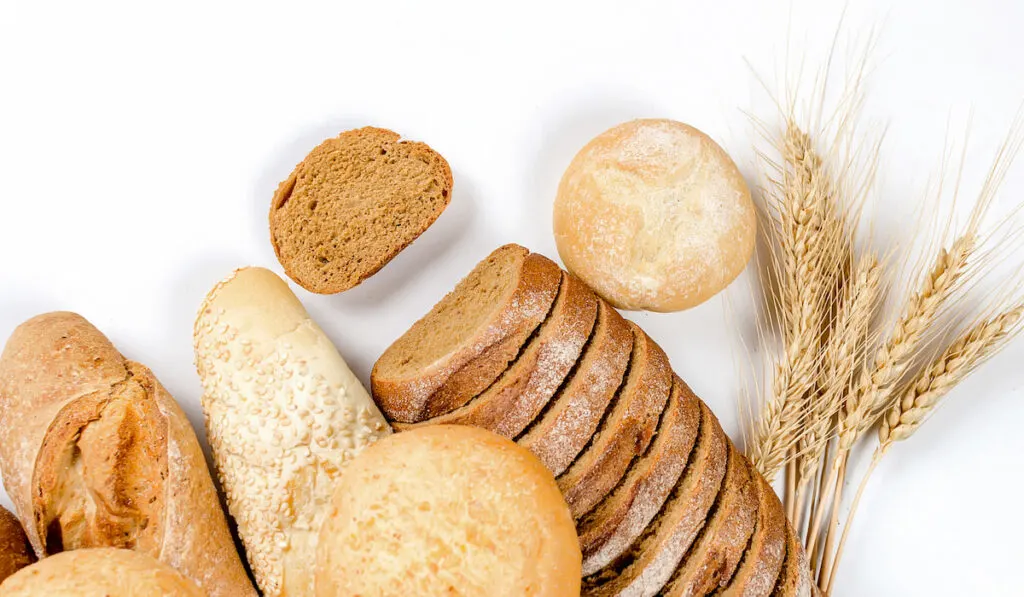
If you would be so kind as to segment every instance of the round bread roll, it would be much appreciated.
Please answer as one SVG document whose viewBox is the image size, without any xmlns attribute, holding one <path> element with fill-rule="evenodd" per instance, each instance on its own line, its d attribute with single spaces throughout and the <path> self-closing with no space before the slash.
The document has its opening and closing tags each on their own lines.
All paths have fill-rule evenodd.
<svg viewBox="0 0 1024 597">
<path fill-rule="evenodd" d="M 618 308 L 670 312 L 695 307 L 723 289 L 737 277 L 753 255 L 756 231 L 756 215 L 750 192 L 737 167 L 721 147 L 697 129 L 673 120 L 647 119 L 623 123 L 594 138 L 575 157 L 561 180 L 554 208 L 554 230 L 559 253 L 566 267 Z"/>
<path fill-rule="evenodd" d="M 51 596 L 72 597 L 130 597 L 147 595 L 160 595 L 168 597 L 205 597 L 203 591 L 192 582 L 170 567 L 145 554 L 132 550 L 112 548 L 88 548 L 58 553 L 19 571 L 0 585 L 0 593 L 6 597 L 36 597 Z"/>
<path fill-rule="evenodd" d="M 490 431 L 466 426 L 436 425 L 393 435 L 374 443 L 351 462 L 338 484 L 320 534 L 316 572 L 316 596 L 323 597 L 342 595 L 408 596 L 576 597 L 580 594 L 581 554 L 572 518 L 551 473 L 529 451 Z"/>
</svg>

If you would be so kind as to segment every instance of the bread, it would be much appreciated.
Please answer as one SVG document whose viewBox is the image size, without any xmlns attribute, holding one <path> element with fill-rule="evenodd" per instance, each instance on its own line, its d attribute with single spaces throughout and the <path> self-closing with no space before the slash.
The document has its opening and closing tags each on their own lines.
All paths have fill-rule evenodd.
<svg viewBox="0 0 1024 597">
<path fill-rule="evenodd" d="M 0 584 L 5 579 L 21 569 L 35 562 L 34 554 L 20 522 L 15 516 L 4 508 L 0 507 Z"/>
<path fill-rule="evenodd" d="M 562 474 L 590 441 L 609 405 L 622 383 L 628 367 L 634 342 L 634 335 L 624 319 L 609 305 L 601 301 L 595 329 L 574 372 L 548 409 L 534 421 L 517 442 L 533 452 L 557 475 Z"/>
<path fill-rule="evenodd" d="M 312 293 L 332 294 L 354 287 L 379 270 L 424 232 L 440 215 L 450 202 L 453 180 L 449 164 L 426 144 L 399 140 L 399 134 L 385 129 L 366 127 L 345 132 L 316 146 L 279 186 L 273 198 L 269 217 L 271 238 L 275 252 L 289 277 Z"/>
<path fill-rule="evenodd" d="M 566 471 L 556 479 L 575 518 L 579 518 L 588 512 L 612 490 L 623 477 L 634 456 L 643 453 L 653 437 L 660 415 L 666 404 L 671 391 L 672 375 L 667 357 L 659 346 L 634 323 L 628 322 L 634 336 L 634 345 L 627 378 L 587 446 Z"/>
<path fill-rule="evenodd" d="M 787 525 L 786 544 L 786 555 L 779 578 L 770 597 L 812 597 L 813 592 L 809 566 L 800 539 L 792 525 Z"/>
<path fill-rule="evenodd" d="M 715 502 L 725 476 L 729 449 L 729 441 L 713 414 L 702 403 L 700 432 L 694 451 L 694 456 L 656 518 L 650 523 L 642 536 L 629 550 L 600 572 L 584 579 L 583 595 L 589 597 L 654 597 L 667 582 L 705 524 L 706 517 Z"/>
<path fill-rule="evenodd" d="M 322 528 L 316 568 L 317 596 L 356 595 L 425 597 L 459 595 L 466 597 L 578 597 L 581 557 L 572 519 L 550 472 L 531 453 L 497 434 L 473 427 L 436 425 L 396 434 L 374 444 L 354 460 L 341 477 Z"/>
<path fill-rule="evenodd" d="M 402 430 L 425 424 L 459 424 L 483 427 L 510 438 L 515 438 L 544 409 L 575 365 L 590 337 L 598 310 L 598 298 L 580 281 L 566 272 L 563 276 L 559 293 L 550 314 L 515 361 L 496 382 L 466 404 L 446 414 L 415 424 L 396 423 L 396 429 Z M 551 465 L 539 452 L 535 451 L 550 469 Z"/>
<path fill-rule="evenodd" d="M 786 553 L 787 520 L 783 505 L 772 488 L 762 476 L 752 473 L 755 480 L 759 503 L 757 523 L 741 564 L 730 583 L 720 594 L 724 597 L 766 597 L 770 594 L 779 576 Z"/>
<path fill-rule="evenodd" d="M 9 578 L 0 587 L 0 593 L 6 597 L 128 597 L 154 596 L 179 597 L 206 597 L 205 593 L 194 583 L 169 566 L 141 553 L 132 550 L 112 548 L 89 548 L 59 553 L 44 559 Z"/>
<path fill-rule="evenodd" d="M 236 550 L 202 452 L 191 425 L 181 409 L 146 367 L 125 359 L 101 333 L 81 316 L 70 313 L 51 313 L 28 320 L 14 331 L 0 358 L 0 473 L 34 550 L 40 557 L 87 547 L 129 547 L 161 559 L 200 586 L 211 597 L 256 595 Z"/>
<path fill-rule="evenodd" d="M 694 597 L 707 595 L 726 586 L 731 579 L 742 558 L 754 529 L 758 505 L 757 486 L 752 476 L 752 470 L 746 459 L 734 446 L 730 446 L 729 462 L 722 488 L 699 536 L 676 570 L 662 593 L 666 597 Z"/>
<path fill-rule="evenodd" d="M 560 256 L 567 267 L 618 308 L 671 312 L 694 307 L 720 291 L 741 273 L 753 254 L 756 232 L 756 214 L 749 190 L 737 166 L 715 142 L 693 127 L 670 120 L 635 120 L 614 127 L 591 140 L 575 157 L 561 180 L 554 206 L 554 232 Z"/>
<path fill-rule="evenodd" d="M 638 539 L 652 519 L 656 516 L 692 458 L 693 447 L 700 427 L 701 413 L 700 402 L 685 384 L 677 377 L 667 406 L 659 422 L 654 440 L 642 456 L 637 457 L 623 480 L 614 491 L 578 522 L 577 527 L 584 559 L 583 575 L 594 574 L 620 556 Z"/>
<path fill-rule="evenodd" d="M 506 245 L 496 250 L 483 261 L 428 313 L 390 346 L 374 365 L 371 377 L 373 396 L 391 422 L 414 423 L 449 412 L 461 406 L 493 383 L 517 356 L 522 347 L 547 316 L 558 293 L 562 272 L 556 264 L 517 245 Z"/>
<path fill-rule="evenodd" d="M 346 463 L 370 443 L 391 432 L 369 395 L 332 344 L 281 278 L 264 268 L 243 268 L 218 284 L 206 298 L 195 323 L 195 351 L 197 367 L 204 389 L 202 400 L 210 443 L 230 513 L 235 520 L 257 583 L 265 596 L 305 596 L 313 593 L 313 567 L 320 522 L 325 514 L 333 486 Z"/>
</svg>

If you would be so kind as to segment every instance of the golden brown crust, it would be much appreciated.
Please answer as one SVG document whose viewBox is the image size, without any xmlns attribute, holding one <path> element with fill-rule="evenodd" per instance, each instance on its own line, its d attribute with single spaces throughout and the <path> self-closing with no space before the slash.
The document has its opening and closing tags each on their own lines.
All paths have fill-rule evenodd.
<svg viewBox="0 0 1024 597">
<path fill-rule="evenodd" d="M 4 508 L 0 507 L 0 583 L 21 569 L 35 562 L 35 557 L 21 524 L 15 516 Z"/>
<path fill-rule="evenodd" d="M 778 580 L 772 593 L 772 597 L 812 597 L 812 585 L 809 568 L 804 551 L 797 533 L 791 524 L 787 524 L 786 535 L 786 556 Z"/>
<path fill-rule="evenodd" d="M 0 359 L 0 470 L 36 553 L 43 555 L 71 548 L 114 545 L 134 548 L 160 558 L 202 586 L 211 596 L 255 595 L 236 551 L 200 447 L 188 419 L 147 368 L 125 360 L 102 334 L 78 314 L 53 313 L 33 318 L 15 330 Z"/>
<path fill-rule="evenodd" d="M 729 585 L 720 594 L 724 597 L 769 597 L 779 576 L 786 553 L 786 537 L 788 524 L 783 506 L 773 489 L 757 471 L 751 467 L 757 486 L 759 502 L 757 524 L 743 560 Z"/>
</svg>

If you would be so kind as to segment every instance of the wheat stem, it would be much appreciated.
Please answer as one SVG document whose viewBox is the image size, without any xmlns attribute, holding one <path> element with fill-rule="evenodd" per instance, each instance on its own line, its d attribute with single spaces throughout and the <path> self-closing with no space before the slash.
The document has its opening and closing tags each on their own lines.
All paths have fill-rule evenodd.
<svg viewBox="0 0 1024 597">
<path fill-rule="evenodd" d="M 824 586 L 824 593 L 826 597 L 831 595 L 837 571 L 855 515 L 868 482 L 885 452 L 884 450 L 876 450 L 871 462 L 860 483 L 846 518 L 844 527 L 834 557 L 830 566 L 823 566 L 824 576 L 819 582 L 819 586 Z"/>
</svg>

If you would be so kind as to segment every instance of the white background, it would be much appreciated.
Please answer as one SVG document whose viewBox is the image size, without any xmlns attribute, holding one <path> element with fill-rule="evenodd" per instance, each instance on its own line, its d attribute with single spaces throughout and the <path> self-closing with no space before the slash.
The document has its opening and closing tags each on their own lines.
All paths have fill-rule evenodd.
<svg viewBox="0 0 1024 597">
<path fill-rule="evenodd" d="M 693 123 L 719 141 L 756 183 L 750 112 L 777 126 L 770 98 L 754 77 L 759 73 L 776 92 L 804 59 L 807 71 L 817 68 L 839 24 L 844 2 L 792 1 L 567 3 L 547 2 L 405 3 L 281 3 L 272 8 L 246 3 L 0 2 L 0 341 L 24 319 L 47 310 L 77 310 L 106 332 L 125 354 L 152 367 L 201 429 L 200 387 L 192 365 L 191 330 L 194 313 L 209 288 L 238 265 L 258 264 L 280 270 L 268 241 L 266 214 L 274 188 L 316 143 L 345 129 L 373 123 L 429 143 L 449 160 L 456 178 L 452 204 L 433 228 L 378 275 L 345 295 L 323 297 L 297 292 L 364 381 L 376 356 L 490 250 L 511 240 L 556 258 L 549 214 L 558 179 L 576 150 L 601 130 L 634 117 L 669 117 Z M 1020 506 L 1024 415 L 1024 343 L 1020 341 L 959 389 L 919 434 L 888 456 L 865 497 L 835 595 L 1018 595 L 1024 530 Z M 887 128 L 874 216 L 880 243 L 900 242 L 929 180 L 937 176 L 948 129 L 963 131 L 973 110 L 964 191 L 972 193 L 1024 95 L 1024 4 L 1010 0 L 849 2 L 840 39 L 865 40 L 873 28 L 879 32 L 864 114 L 867 128 Z M 632 314 L 667 350 L 677 370 L 717 412 L 734 438 L 740 438 L 738 369 L 751 357 L 739 351 L 737 321 L 749 320 L 750 304 L 718 298 L 689 312 L 671 315 Z M 1024 198 L 1024 159 L 1013 171 L 995 209 L 1005 211 Z"/>
</svg>

